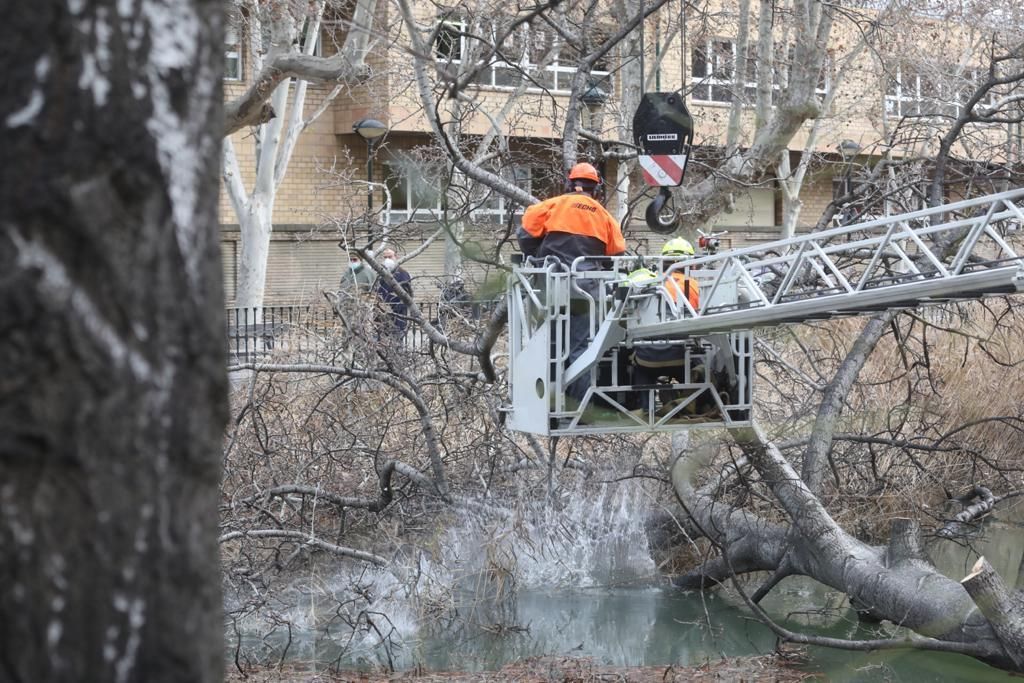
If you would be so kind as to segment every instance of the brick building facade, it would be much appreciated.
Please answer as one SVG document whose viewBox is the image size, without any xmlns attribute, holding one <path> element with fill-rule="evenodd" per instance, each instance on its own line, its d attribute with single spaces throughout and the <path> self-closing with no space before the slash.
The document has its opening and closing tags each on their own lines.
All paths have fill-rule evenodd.
<svg viewBox="0 0 1024 683">
<path fill-rule="evenodd" d="M 412 254 L 442 225 L 445 215 L 437 178 L 426 172 L 438 152 L 412 81 L 412 62 L 399 31 L 390 47 L 374 50 L 369 61 L 375 77 L 337 96 L 301 136 L 276 196 L 266 292 L 266 304 L 308 303 L 322 299 L 321 291 L 335 286 L 347 259 L 341 247 L 348 241 L 356 242 L 366 233 L 368 145 L 352 131 L 355 122 L 368 116 L 387 123 L 390 130 L 373 152 L 374 181 L 391 189 L 390 212 L 380 184 L 372 191 L 378 222 L 389 226 L 389 240 L 404 255 Z M 934 143 L 924 134 L 893 147 L 894 128 L 912 107 L 943 98 L 926 91 L 907 56 L 916 51 L 934 61 L 935 44 L 913 32 L 888 46 L 888 51 L 858 50 L 855 26 L 837 22 L 831 37 L 828 68 L 821 81 L 821 97 L 835 89 L 834 101 L 818 120 L 812 145 L 814 156 L 799 195 L 802 205 L 797 231 L 806 230 L 817 222 L 851 163 L 866 163 L 880 156 L 926 154 Z M 656 51 L 662 60 L 652 74 L 663 92 L 685 88 L 697 131 L 695 142 L 701 149 L 720 150 L 724 143 L 735 79 L 728 75 L 736 58 L 734 13 L 725 12 L 701 30 L 667 37 L 661 45 L 650 19 L 646 39 L 650 61 Z M 537 197 L 559 191 L 557 154 L 566 96 L 560 87 L 574 70 L 559 63 L 540 72 L 550 90 L 530 89 L 517 100 L 504 124 L 511 156 L 520 159 L 510 177 Z M 778 238 L 783 199 L 776 178 L 767 178 L 733 197 L 732 210 L 717 217 L 713 228 L 728 230 L 725 245 L 738 246 Z M 475 262 L 472 256 L 493 257 L 515 223 L 515 208 L 492 196 L 481 200 L 466 228 L 466 279 L 478 290 L 497 275 L 494 266 Z M 488 119 L 479 110 L 499 111 L 512 88 L 501 86 L 500 68 L 487 67 L 471 87 L 478 109 L 461 123 L 466 138 L 486 134 Z M 443 234 L 406 262 L 420 297 L 435 298 L 444 281 L 445 248 Z M 599 119 L 609 136 L 621 113 L 628 122 L 632 113 L 619 111 L 620 63 L 611 58 L 595 74 L 609 96 L 584 114 Z M 234 210 L 223 192 L 221 210 L 223 252 L 227 297 L 233 300 L 240 236 Z M 239 79 L 225 81 L 226 98 L 238 97 L 252 73 L 243 40 L 235 37 L 227 55 Z M 654 249 L 662 238 L 645 230 L 641 203 L 625 228 L 632 247 Z M 232 137 L 243 178 L 249 183 L 255 171 L 255 150 L 249 135 L 243 130 Z M 808 122 L 790 144 L 791 166 L 796 169 L 815 123 Z M 307 114 L 320 108 L 332 87 L 310 84 L 305 107 Z M 419 2 L 418 19 L 426 27 L 439 21 L 437 7 Z M 394 9 L 382 3 L 374 20 L 382 27 L 395 27 Z M 749 144 L 753 129 L 753 110 L 744 110 L 740 145 Z M 966 36 L 944 24 L 935 24 L 946 40 L 966 42 Z M 458 15 L 449 13 L 443 18 L 454 25 L 450 40 L 459 40 Z M 445 59 L 461 57 L 460 44 L 446 43 Z M 322 33 L 327 51 L 336 41 L 328 24 Z M 1007 134 L 1001 129 L 986 133 L 998 141 Z M 954 107 L 959 96 L 951 91 L 947 104 Z M 514 240 L 501 247 L 502 255 L 511 252 Z M 604 170 L 613 179 L 613 163 Z M 691 175 L 701 171 L 691 164 Z"/>
</svg>

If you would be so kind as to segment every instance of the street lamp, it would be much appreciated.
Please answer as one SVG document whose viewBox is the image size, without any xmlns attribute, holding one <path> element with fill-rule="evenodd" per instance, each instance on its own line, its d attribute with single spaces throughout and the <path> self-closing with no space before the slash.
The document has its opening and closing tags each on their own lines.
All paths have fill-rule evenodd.
<svg viewBox="0 0 1024 683">
<path fill-rule="evenodd" d="M 853 140 L 846 139 L 839 143 L 838 148 L 844 159 L 854 156 L 859 153 L 861 149 L 861 145 Z"/>
<path fill-rule="evenodd" d="M 853 168 L 853 160 L 861 149 L 861 144 L 845 138 L 836 146 L 843 160 L 842 182 L 839 188 L 839 193 L 832 196 L 834 201 L 840 197 L 847 198 L 851 195 L 851 179 Z M 847 225 L 856 214 L 851 202 L 848 198 L 833 217 L 833 221 L 838 221 L 837 225 Z M 833 192 L 835 193 L 835 186 Z"/>
<path fill-rule="evenodd" d="M 370 118 L 366 118 L 356 122 L 353 126 L 353 130 L 367 142 L 367 174 L 368 188 L 367 192 L 368 208 L 368 213 L 372 216 L 373 208 L 373 152 L 374 146 L 377 142 L 388 130 L 387 126 L 383 123 L 375 119 Z"/>
<path fill-rule="evenodd" d="M 586 89 L 580 97 L 580 101 L 585 105 L 588 111 L 588 120 L 586 124 L 593 132 L 598 127 L 595 122 L 598 118 L 601 107 L 609 100 L 609 94 L 595 81 L 591 81 Z"/>
<path fill-rule="evenodd" d="M 844 175 L 843 190 L 843 195 L 849 195 L 851 191 L 850 183 L 853 167 L 852 161 L 861 150 L 861 145 L 853 140 L 845 139 L 839 143 L 838 148 L 846 167 Z"/>
</svg>

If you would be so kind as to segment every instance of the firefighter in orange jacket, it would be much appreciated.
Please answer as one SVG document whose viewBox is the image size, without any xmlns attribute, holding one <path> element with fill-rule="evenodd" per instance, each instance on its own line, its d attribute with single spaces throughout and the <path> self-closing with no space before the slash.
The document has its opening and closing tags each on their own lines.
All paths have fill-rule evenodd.
<svg viewBox="0 0 1024 683">
<path fill-rule="evenodd" d="M 610 256 L 622 254 L 625 250 L 625 242 L 619 225 L 596 198 L 600 190 L 601 180 L 596 168 L 587 162 L 574 165 L 568 176 L 568 192 L 526 208 L 518 235 L 519 246 L 525 255 L 540 258 L 552 255 L 568 266 L 577 258 L 583 256 Z M 596 264 L 584 262 L 580 270 L 597 270 Z"/>
<path fill-rule="evenodd" d="M 625 241 L 618 223 L 597 199 L 601 188 L 601 179 L 595 167 L 588 163 L 578 163 L 568 173 L 567 192 L 526 208 L 517 237 L 523 255 L 540 258 L 552 255 L 568 267 L 579 257 L 621 255 L 625 250 Z M 569 323 L 569 352 L 566 364 L 567 369 L 584 352 L 589 343 L 589 313 L 571 311 Z M 589 380 L 584 376 L 573 382 L 566 390 L 567 394 L 581 403 L 589 386 Z M 585 261 L 578 266 L 579 271 L 599 270 L 599 263 Z M 596 287 L 587 287 L 587 280 L 582 280 L 580 286 L 597 299 L 601 292 Z"/>
</svg>

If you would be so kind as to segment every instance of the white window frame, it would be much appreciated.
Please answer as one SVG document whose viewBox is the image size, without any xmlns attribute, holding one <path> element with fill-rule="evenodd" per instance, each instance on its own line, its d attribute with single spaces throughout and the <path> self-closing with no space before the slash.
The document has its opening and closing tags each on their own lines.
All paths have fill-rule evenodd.
<svg viewBox="0 0 1024 683">
<path fill-rule="evenodd" d="M 508 210 L 513 207 L 512 216 L 521 216 L 525 210 L 524 206 L 513 202 L 503 195 L 487 188 L 482 188 L 494 194 L 490 197 L 498 203 L 495 207 L 484 207 L 473 209 L 472 218 L 475 222 L 504 224 L 509 218 Z M 532 184 L 533 176 L 531 167 L 524 165 L 513 165 L 511 169 L 513 184 L 532 195 Z"/>
<path fill-rule="evenodd" d="M 710 37 L 701 45 L 690 50 L 691 67 L 690 72 L 694 84 L 690 94 L 691 101 L 715 105 L 731 105 L 736 84 L 733 74 L 738 65 L 737 46 L 735 40 L 728 38 Z M 757 44 L 748 44 L 747 71 L 741 85 L 745 106 L 753 106 L 757 90 L 756 60 Z M 776 106 L 776 99 L 781 91 L 783 79 L 776 60 L 773 65 L 772 84 L 772 106 Z M 823 97 L 827 94 L 830 84 L 830 77 L 827 58 L 824 67 L 824 79 L 819 78 L 814 90 L 818 96 Z M 732 59 L 727 63 L 723 64 L 716 61 L 716 44 L 728 46 L 728 52 Z M 696 66 L 694 54 L 699 48 L 704 54 L 704 74 L 693 73 Z M 727 99 L 714 99 L 715 88 L 724 88 L 728 95 Z M 728 77 L 717 77 L 716 72 L 724 71 L 728 73 Z"/>
<path fill-rule="evenodd" d="M 556 55 L 553 61 L 542 68 L 531 59 L 531 50 L 527 47 L 518 63 L 501 60 L 497 60 L 482 68 L 472 82 L 476 86 L 499 90 L 514 90 L 518 84 L 507 85 L 498 83 L 498 73 L 503 70 L 513 71 L 518 75 L 521 71 L 530 74 L 540 71 L 550 75 L 550 86 L 538 86 L 528 83 L 527 88 L 528 92 L 537 92 L 570 93 L 571 83 L 578 70 L 576 66 L 561 63 Z M 441 62 L 459 65 L 463 63 L 463 57 L 467 52 L 468 45 L 465 33 L 467 26 L 464 19 L 440 18 L 439 25 L 452 27 L 458 34 L 458 57 L 448 58 L 442 55 L 434 48 L 435 57 Z M 610 70 L 591 70 L 589 82 L 594 83 L 605 83 L 610 93 Z M 528 46 L 530 40 L 529 25 L 524 25 L 518 28 L 524 46 Z M 493 25 L 490 29 L 492 39 L 496 37 L 496 32 Z M 441 34 L 439 30 L 438 40 Z"/>
<path fill-rule="evenodd" d="M 920 115 L 921 105 L 929 101 L 920 94 L 920 74 L 916 72 L 909 74 L 908 69 L 901 65 L 896 68 L 895 77 L 888 81 L 885 96 L 885 112 L 887 117 L 897 118 Z M 912 107 L 916 111 L 907 111 Z"/>
<path fill-rule="evenodd" d="M 690 49 L 690 73 L 694 81 L 690 96 L 693 101 L 721 105 L 729 105 L 733 99 L 734 78 L 731 72 L 736 68 L 737 58 L 736 44 L 734 40 L 718 37 L 710 37 L 700 45 Z M 727 45 L 731 60 L 726 64 L 717 63 L 716 57 L 716 44 Z M 697 62 L 694 56 L 698 49 L 704 53 L 704 74 L 695 73 Z M 728 96 L 726 99 L 714 99 L 715 88 L 725 88 Z M 726 71 L 730 74 L 726 77 L 717 77 L 716 72 Z M 744 88 L 751 87 L 756 88 L 756 80 L 752 83 L 744 83 Z"/>
<path fill-rule="evenodd" d="M 913 65 L 898 65 L 896 71 L 895 77 L 888 80 L 885 95 L 885 115 L 890 118 L 901 118 L 905 116 L 912 116 L 923 119 L 955 118 L 960 116 L 966 101 L 967 90 L 972 90 L 969 84 L 979 82 L 981 70 L 976 68 L 965 69 L 961 78 L 964 82 L 962 87 L 956 88 L 948 82 L 952 77 L 947 77 L 934 83 L 936 96 L 922 94 L 922 75 L 920 70 L 909 71 Z M 976 106 L 991 106 L 998 98 L 998 94 L 990 90 L 987 98 L 980 101 Z M 907 111 L 913 107 L 917 111 Z"/>
<path fill-rule="evenodd" d="M 300 54 L 305 54 L 304 50 L 305 44 L 305 38 L 307 29 L 310 19 L 306 18 L 297 34 L 297 49 Z M 323 57 L 323 25 L 321 24 L 315 37 L 315 46 L 310 56 Z"/>
<path fill-rule="evenodd" d="M 226 17 L 225 40 L 225 63 L 224 80 L 235 82 L 242 81 L 244 77 L 241 43 L 242 32 L 241 27 L 241 17 L 235 12 L 229 12 Z M 236 63 L 236 75 L 230 75 L 231 71 L 229 64 Z"/>
<path fill-rule="evenodd" d="M 389 206 L 385 217 L 386 224 L 393 225 L 408 222 L 435 222 L 439 220 L 442 214 L 442 207 L 443 193 L 437 192 L 434 202 L 422 206 L 410 207 L 399 209 Z M 384 182 L 391 178 L 400 178 L 407 186 L 405 191 L 407 203 L 411 203 L 417 194 L 411 184 L 413 177 L 417 183 L 423 182 L 419 189 L 428 188 L 436 188 L 436 183 L 432 182 L 427 173 L 421 172 L 414 176 L 402 172 L 403 168 L 407 168 L 415 162 L 395 160 L 384 164 L 387 171 Z M 393 202 L 395 193 L 391 192 Z"/>
<path fill-rule="evenodd" d="M 462 64 L 462 57 L 466 52 L 466 38 L 465 34 L 467 26 L 465 20 L 458 18 L 446 18 L 439 19 L 435 27 L 437 33 L 434 44 L 432 48 L 435 58 L 440 62 L 455 64 Z M 454 38 L 457 39 L 457 57 L 451 57 L 440 53 L 438 49 L 438 45 L 445 30 L 444 26 L 453 30 L 455 34 Z"/>
</svg>

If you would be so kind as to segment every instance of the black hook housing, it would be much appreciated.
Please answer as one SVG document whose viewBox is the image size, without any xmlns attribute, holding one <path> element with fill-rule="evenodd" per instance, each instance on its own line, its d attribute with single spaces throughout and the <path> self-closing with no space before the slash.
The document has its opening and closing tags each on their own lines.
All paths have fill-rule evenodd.
<svg viewBox="0 0 1024 683">
<path fill-rule="evenodd" d="M 634 141 L 644 157 L 672 157 L 676 160 L 682 157 L 681 166 L 673 161 L 667 164 L 675 169 L 675 174 L 660 173 L 656 179 L 645 166 L 645 178 L 649 184 L 660 186 L 660 191 L 645 211 L 645 219 L 652 231 L 661 234 L 669 234 L 677 230 L 679 221 L 677 211 L 665 214 L 665 207 L 672 198 L 669 186 L 681 184 L 689 159 L 693 136 L 693 119 L 685 105 L 684 97 L 678 92 L 653 92 L 644 94 L 634 116 L 633 123 L 633 133 Z M 650 159 L 651 164 L 656 168 L 658 159 Z"/>
<path fill-rule="evenodd" d="M 684 98 L 678 92 L 650 92 L 643 95 L 633 118 L 633 132 L 634 142 L 645 155 L 672 155 L 689 154 L 693 138 L 693 120 L 685 104 Z"/>
</svg>

